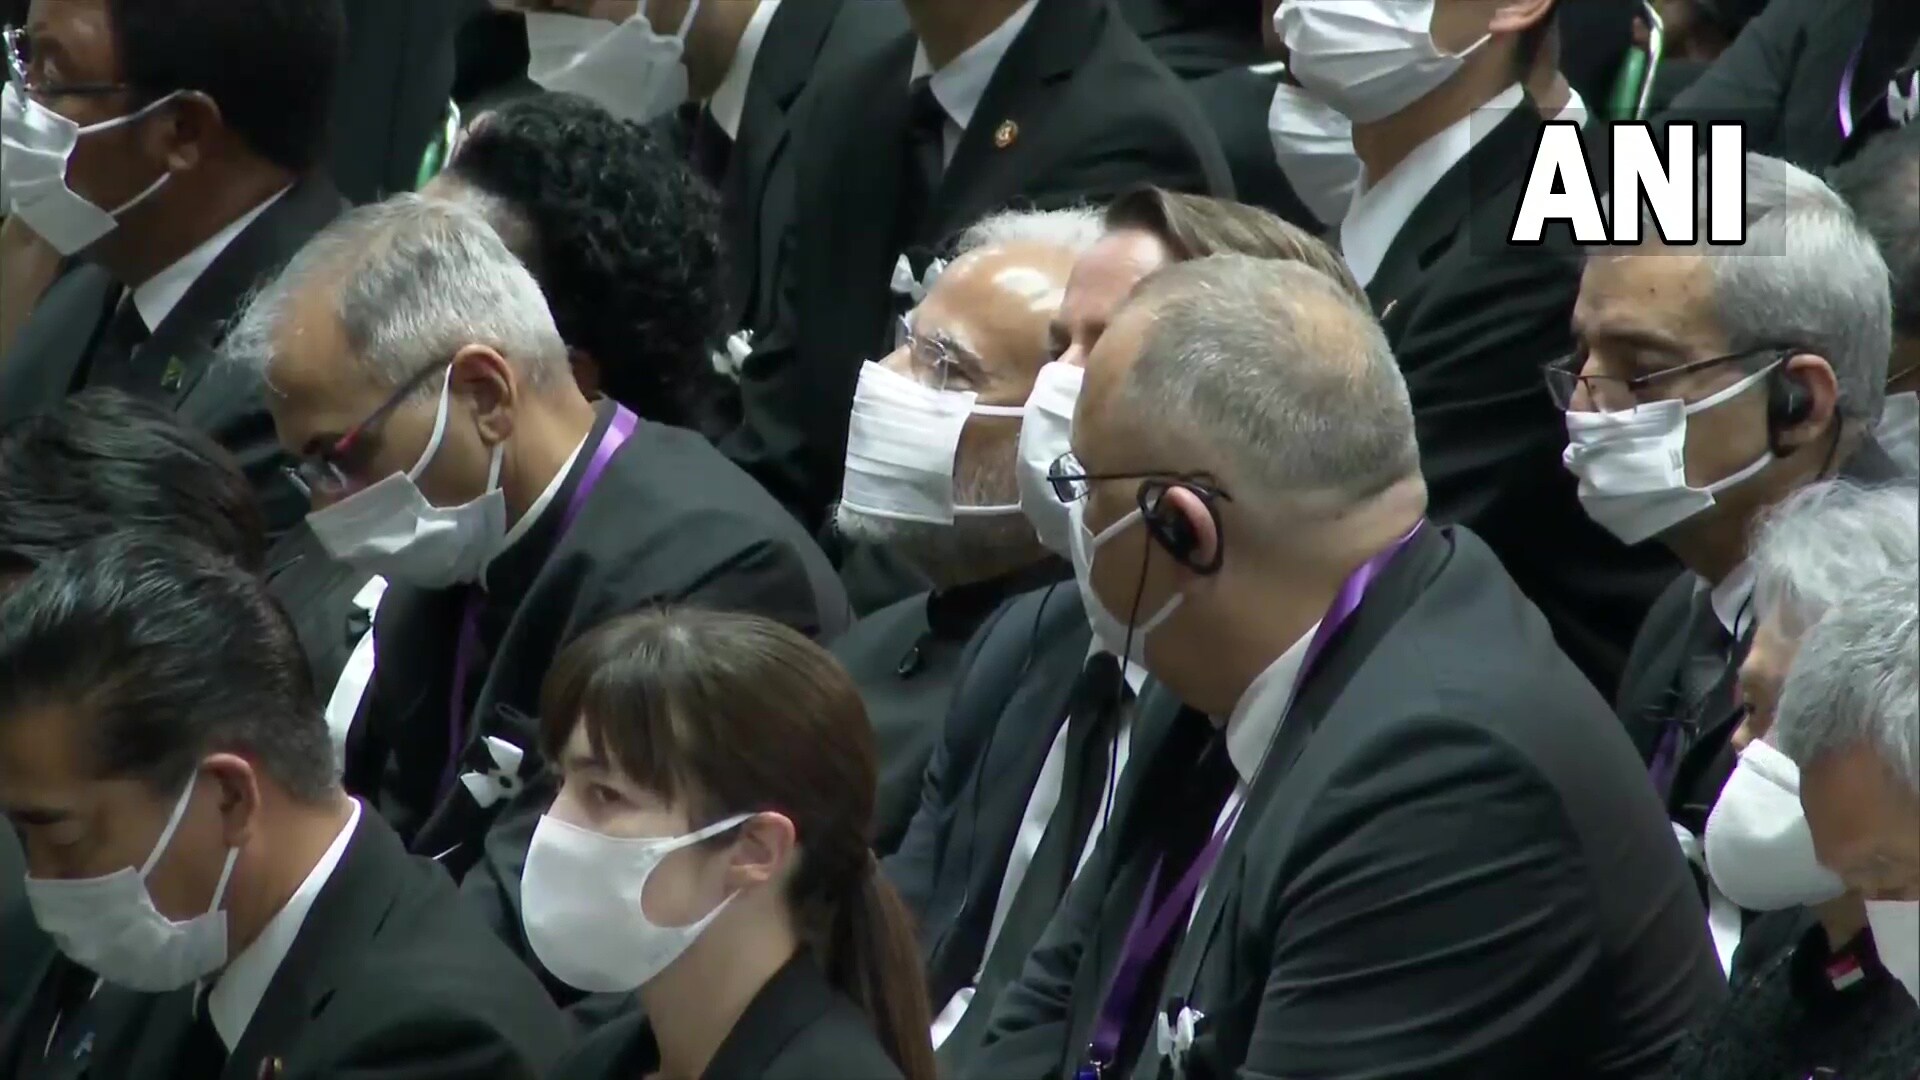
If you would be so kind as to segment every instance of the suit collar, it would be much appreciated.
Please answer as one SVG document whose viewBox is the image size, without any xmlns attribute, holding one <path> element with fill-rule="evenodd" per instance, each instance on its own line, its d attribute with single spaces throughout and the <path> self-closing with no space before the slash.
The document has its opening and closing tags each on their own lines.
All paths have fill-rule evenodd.
<svg viewBox="0 0 1920 1080">
<path fill-rule="evenodd" d="M 131 298 L 149 332 L 161 326 L 197 280 L 241 233 L 292 189 L 289 185 L 234 219 L 181 258 L 132 290 Z"/>
<path fill-rule="evenodd" d="M 841 999 L 809 952 L 803 948 L 761 988 L 721 1045 L 702 1076 L 708 1080 L 765 1076 L 783 1051 L 801 1031 L 825 1015 Z"/>
<path fill-rule="evenodd" d="M 926 620 L 930 631 L 937 637 L 948 640 L 966 641 L 986 618 L 1010 598 L 1067 579 L 1072 570 L 1059 558 L 1050 555 L 1036 563 L 983 581 L 969 583 L 927 593 Z"/>
<path fill-rule="evenodd" d="M 751 77 L 752 86 L 766 88 L 766 100 L 774 103 L 783 111 L 797 99 L 814 69 L 815 62 L 845 0 L 783 0 L 770 17 L 766 39 L 776 44 L 774 49 L 761 51 L 754 61 Z"/>
<path fill-rule="evenodd" d="M 761 0 L 743 31 L 725 75 L 709 99 L 707 111 L 730 139 L 737 139 L 750 81 L 755 69 L 759 52 L 769 26 L 778 12 L 782 0 Z"/>
<path fill-rule="evenodd" d="M 562 515 L 553 508 L 567 506 L 578 487 L 596 448 L 606 436 L 616 411 L 611 401 L 597 402 L 595 424 L 571 460 L 516 527 L 518 534 L 488 565 L 483 578 L 490 607 L 513 609 L 532 586 L 560 541 L 560 523 Z"/>
<path fill-rule="evenodd" d="M 931 92 L 951 121 L 963 131 L 969 127 L 977 109 L 1000 64 L 1030 19 L 1038 0 L 1027 0 L 997 27 L 936 72 L 924 45 L 917 43 L 910 78 L 914 83 L 923 77 L 928 79 Z"/>
</svg>

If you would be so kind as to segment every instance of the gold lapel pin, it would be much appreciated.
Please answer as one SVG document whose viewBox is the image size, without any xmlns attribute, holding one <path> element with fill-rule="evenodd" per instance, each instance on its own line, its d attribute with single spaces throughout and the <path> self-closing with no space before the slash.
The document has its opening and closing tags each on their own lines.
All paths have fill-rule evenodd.
<svg viewBox="0 0 1920 1080">
<path fill-rule="evenodd" d="M 162 389 L 170 393 L 178 391 L 184 378 L 184 365 L 178 357 L 171 357 L 168 361 L 162 373 L 161 384 Z"/>
<path fill-rule="evenodd" d="M 1004 150 L 1011 146 L 1017 139 L 1019 134 L 1019 127 L 1013 120 L 1006 120 L 1001 123 L 995 132 L 994 141 L 996 148 Z"/>
<path fill-rule="evenodd" d="M 284 1075 L 285 1071 L 284 1061 L 279 1057 L 265 1059 L 261 1064 L 258 1074 L 259 1080 L 277 1080 Z"/>
</svg>

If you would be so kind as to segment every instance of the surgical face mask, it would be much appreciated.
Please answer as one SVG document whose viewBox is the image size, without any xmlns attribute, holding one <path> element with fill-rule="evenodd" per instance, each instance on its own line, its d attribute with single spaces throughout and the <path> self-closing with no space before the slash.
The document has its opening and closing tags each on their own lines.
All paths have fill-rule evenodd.
<svg viewBox="0 0 1920 1080">
<path fill-rule="evenodd" d="M 84 127 L 23 94 L 9 82 L 0 93 L 0 207 L 12 211 L 62 256 L 76 255 L 115 230 L 119 217 L 157 193 L 172 175 L 164 171 L 143 191 L 113 210 L 105 210 L 77 193 L 66 183 L 70 158 L 82 137 L 132 124 L 172 101 L 179 93 L 169 94 L 133 113 Z"/>
<path fill-rule="evenodd" d="M 1894 902 L 1868 902 L 1865 906 L 1877 953 L 1882 963 L 1916 1002 L 1920 1004 L 1920 901 L 1898 901 Z"/>
<path fill-rule="evenodd" d="M 416 485 L 442 445 L 448 421 L 450 396 L 450 374 L 443 386 L 432 436 L 420 459 L 408 472 L 395 474 L 311 515 L 307 519 L 319 543 L 335 558 L 371 574 L 425 588 L 440 588 L 476 581 L 489 560 L 499 552 L 507 532 L 504 493 L 498 484 L 504 457 L 504 443 L 493 448 L 486 491 L 473 501 L 454 507 L 433 506 Z"/>
<path fill-rule="evenodd" d="M 1178 593 L 1170 597 L 1154 612 L 1142 621 L 1133 625 L 1115 616 L 1100 600 L 1092 584 L 1093 565 L 1100 548 L 1129 528 L 1142 523 L 1144 515 L 1138 508 L 1119 519 L 1095 536 L 1084 521 L 1085 503 L 1083 498 L 1068 505 L 1072 532 L 1072 557 L 1076 580 L 1090 624 L 1096 638 L 1115 651 L 1124 649 L 1128 662 L 1144 668 L 1146 641 L 1151 633 L 1166 622 L 1179 608 L 1185 597 Z"/>
<path fill-rule="evenodd" d="M 933 389 L 872 361 L 864 364 L 852 408 L 841 505 L 847 510 L 879 519 L 950 525 L 960 516 L 1001 516 L 1021 513 L 1022 505 L 955 506 L 954 467 L 962 431 L 971 417 L 1022 418 L 1025 408 L 978 406 L 976 393 Z"/>
<path fill-rule="evenodd" d="M 1290 70 L 1310 94 L 1333 107 L 1355 123 L 1372 123 L 1401 112 L 1444 84 L 1491 35 L 1484 36 L 1459 55 L 1446 53 L 1436 47 L 1431 34 L 1437 0 L 1283 0 L 1275 14 L 1276 26 L 1288 47 Z"/>
<path fill-rule="evenodd" d="M 684 104 L 689 98 L 688 72 L 683 62 L 684 42 L 701 4 L 694 0 L 674 35 L 657 34 L 647 18 L 645 6 L 623 22 L 609 28 L 607 20 L 561 14 L 529 13 L 525 15 L 530 57 L 529 78 L 549 91 L 578 93 L 598 103 L 616 116 L 635 122 L 646 123 Z"/>
<path fill-rule="evenodd" d="M 1689 486 L 1686 477 L 1687 418 L 1726 403 L 1760 384 L 1777 365 L 1772 365 L 1696 403 L 1669 400 L 1647 403 L 1620 412 L 1568 411 L 1565 416 L 1570 441 L 1563 454 L 1563 462 L 1579 481 L 1578 496 L 1589 517 L 1627 544 L 1638 544 L 1691 519 L 1715 505 L 1715 496 L 1757 475 L 1774 460 L 1771 451 L 1731 475 L 1702 489 Z"/>
<path fill-rule="evenodd" d="M 142 992 L 157 993 L 178 989 L 224 968 L 228 957 L 227 915 L 221 906 L 239 851 L 230 847 L 206 913 L 176 923 L 155 907 L 145 881 L 163 856 L 182 819 L 196 785 L 190 782 L 175 804 L 165 828 L 139 870 L 125 868 L 102 877 L 82 880 L 25 879 L 26 895 L 37 923 L 67 957 L 109 982 Z"/>
<path fill-rule="evenodd" d="M 1053 360 L 1041 368 L 1027 402 L 1019 439 L 1018 482 L 1022 509 L 1043 546 L 1065 558 L 1073 552 L 1073 526 L 1068 506 L 1057 497 L 1048 478 L 1054 462 L 1070 450 L 1071 423 L 1084 376 L 1084 367 Z"/>
<path fill-rule="evenodd" d="M 548 971 L 575 989 L 593 993 L 624 993 L 646 985 L 685 952 L 731 902 L 732 895 L 690 926 L 668 927 L 656 924 L 645 914 L 642 899 L 648 880 L 667 855 L 734 828 L 752 816 L 743 813 L 682 837 L 634 839 L 605 836 L 546 815 L 538 823 L 524 864 L 521 902 L 523 927 L 532 950 Z"/>
<path fill-rule="evenodd" d="M 1920 471 L 1920 394 L 1906 392 L 1886 396 L 1881 421 L 1875 431 L 1875 439 L 1896 461 L 1901 463 L 1909 472 Z"/>
<path fill-rule="evenodd" d="M 1708 873 L 1721 893 L 1738 906 L 1749 911 L 1774 911 L 1823 903 L 1846 893 L 1842 881 L 1818 862 L 1799 798 L 1799 772 L 1792 761 L 1762 740 L 1748 744 L 1710 815 L 1705 830 L 1705 853 Z"/>
<path fill-rule="evenodd" d="M 1350 121 L 1338 111 L 1317 100 L 1295 85 L 1279 84 L 1269 110 L 1269 131 L 1279 166 L 1291 186 L 1315 218 L 1327 226 L 1341 222 L 1348 212 L 1363 169 L 1352 146 Z"/>
</svg>

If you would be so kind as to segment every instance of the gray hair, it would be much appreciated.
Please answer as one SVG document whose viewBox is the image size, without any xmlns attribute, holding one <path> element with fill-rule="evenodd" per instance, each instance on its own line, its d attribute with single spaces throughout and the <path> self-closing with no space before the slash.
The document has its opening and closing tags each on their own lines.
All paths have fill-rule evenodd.
<svg viewBox="0 0 1920 1080">
<path fill-rule="evenodd" d="M 1803 769 L 1832 752 L 1863 746 L 1870 748 L 1908 789 L 1920 796 L 1920 598 L 1913 564 L 1903 572 L 1877 581 L 1843 605 L 1835 608 L 1806 636 L 1785 683 L 1769 741 Z"/>
<path fill-rule="evenodd" d="M 1089 207 L 1040 211 L 1016 210 L 998 212 L 984 218 L 965 230 L 954 244 L 955 258 L 979 249 L 1017 243 L 1030 243 L 1063 249 L 1077 258 L 1093 246 L 1103 234 L 1104 229 L 1101 214 Z"/>
<path fill-rule="evenodd" d="M 1330 277 L 1303 264 L 1237 255 L 1218 255 L 1165 268 L 1137 289 L 1133 303 L 1150 305 L 1153 321 L 1121 397 L 1144 428 L 1202 439 L 1222 456 L 1221 464 L 1244 489 L 1233 493 L 1245 501 L 1259 494 L 1299 512 L 1337 513 L 1419 473 L 1420 462 L 1408 389 L 1384 334 L 1372 314 Z"/>
<path fill-rule="evenodd" d="M 1890 272 L 1893 326 L 1902 334 L 1920 337 L 1920 124 L 1910 124 L 1873 138 L 1855 159 L 1830 171 L 1829 180 L 1835 191 L 1846 201 L 1881 252 Z"/>
<path fill-rule="evenodd" d="M 1804 487 L 1777 506 L 1759 526 L 1752 549 L 1757 611 L 1764 617 L 1777 618 L 1783 634 L 1795 640 L 1830 611 L 1861 595 L 1865 583 L 1880 580 L 1904 567 L 1910 572 L 1920 561 L 1920 492 L 1906 485 L 1867 489 L 1841 480 Z"/>
<path fill-rule="evenodd" d="M 224 356 L 266 374 L 274 360 L 274 342 L 295 299 L 314 286 L 332 290 L 332 307 L 354 361 L 381 387 L 397 387 L 434 363 L 450 360 L 460 349 L 477 343 L 498 351 L 534 389 L 569 375 L 567 352 L 539 285 L 475 206 L 405 193 L 381 203 L 352 209 L 321 232 L 250 302 L 227 337 Z M 438 393 L 439 385 L 430 379 L 421 393 Z"/>
<path fill-rule="evenodd" d="M 1869 424 L 1878 423 L 1884 399 L 1887 364 L 1891 346 L 1891 305 L 1886 264 L 1873 240 L 1843 200 L 1819 178 L 1783 160 L 1748 152 L 1744 165 L 1746 243 L 1735 248 L 1707 245 L 1710 168 L 1698 172 L 1696 244 L 1673 247 L 1706 257 L 1716 319 L 1736 353 L 1789 345 L 1824 357 L 1832 368 L 1838 384 L 1839 415 Z M 1649 205 L 1642 204 L 1642 237 L 1659 236 Z"/>
</svg>

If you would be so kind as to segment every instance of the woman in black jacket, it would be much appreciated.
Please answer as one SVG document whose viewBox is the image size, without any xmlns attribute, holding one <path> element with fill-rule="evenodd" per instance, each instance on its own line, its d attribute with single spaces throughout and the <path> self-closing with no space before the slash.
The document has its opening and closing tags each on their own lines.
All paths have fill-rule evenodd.
<svg viewBox="0 0 1920 1080">
<path fill-rule="evenodd" d="M 760 617 L 680 610 L 629 615 L 585 636 L 557 659 L 544 690 L 543 735 L 564 783 L 534 835 L 522 880 L 524 925 L 534 952 L 555 977 L 590 993 L 635 992 L 642 1012 L 600 1029 L 554 1071 L 559 1080 L 761 1080 L 935 1080 L 923 975 L 906 911 L 879 871 L 868 844 L 877 773 L 871 731 L 856 687 L 826 652 L 794 632 Z"/>
</svg>

